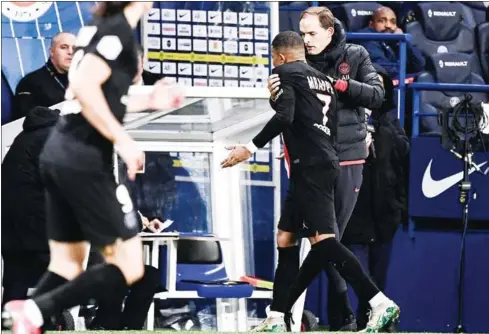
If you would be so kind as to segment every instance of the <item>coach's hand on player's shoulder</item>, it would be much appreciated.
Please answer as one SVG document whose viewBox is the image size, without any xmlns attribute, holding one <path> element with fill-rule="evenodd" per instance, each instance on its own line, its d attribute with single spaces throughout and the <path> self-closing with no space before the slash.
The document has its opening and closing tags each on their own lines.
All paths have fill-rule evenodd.
<svg viewBox="0 0 489 334">
<path fill-rule="evenodd" d="M 130 180 L 134 180 L 137 173 L 139 171 L 143 168 L 143 165 L 145 160 L 145 156 L 144 152 L 139 149 L 135 141 L 128 136 L 117 141 L 116 140 L 115 146 L 116 150 L 126 165 L 127 169 L 127 174 Z"/>
<path fill-rule="evenodd" d="M 172 108 L 178 108 L 182 103 L 184 99 L 184 93 L 183 89 L 180 85 L 171 82 L 167 77 L 163 79 L 159 80 L 154 84 L 154 88 L 150 96 L 150 105 L 151 109 L 160 110 L 164 110 Z"/>
<path fill-rule="evenodd" d="M 272 98 L 277 94 L 280 88 L 280 78 L 278 74 L 273 74 L 269 76 L 268 81 L 267 87 L 270 93 Z"/>
<path fill-rule="evenodd" d="M 252 155 L 250 151 L 244 146 L 227 146 L 226 149 L 228 150 L 232 150 L 226 159 L 221 162 L 221 166 L 222 168 L 226 168 L 234 166 L 239 163 L 249 159 Z"/>
</svg>

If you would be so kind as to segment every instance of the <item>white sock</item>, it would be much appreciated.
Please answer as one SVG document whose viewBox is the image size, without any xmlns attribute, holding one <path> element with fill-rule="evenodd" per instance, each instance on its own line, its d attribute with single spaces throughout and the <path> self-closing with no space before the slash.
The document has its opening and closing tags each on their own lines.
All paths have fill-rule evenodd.
<svg viewBox="0 0 489 334">
<path fill-rule="evenodd" d="M 370 305 L 372 309 L 376 308 L 377 307 L 383 303 L 389 300 L 382 292 L 378 292 L 369 302 Z"/>
<path fill-rule="evenodd" d="M 25 312 L 27 316 L 34 326 L 38 327 L 42 326 L 44 322 L 42 314 L 36 303 L 31 299 L 25 301 L 24 308 L 25 308 Z"/>
<path fill-rule="evenodd" d="M 284 318 L 284 313 L 275 311 L 270 311 L 269 316 L 271 318 Z"/>
</svg>

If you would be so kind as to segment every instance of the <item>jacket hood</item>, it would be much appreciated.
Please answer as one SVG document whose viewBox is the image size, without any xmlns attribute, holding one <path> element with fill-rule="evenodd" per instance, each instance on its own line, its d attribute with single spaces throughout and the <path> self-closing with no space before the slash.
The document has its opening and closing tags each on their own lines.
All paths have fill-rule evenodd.
<svg viewBox="0 0 489 334">
<path fill-rule="evenodd" d="M 325 50 L 326 54 L 330 54 L 334 55 L 334 58 L 336 58 L 338 54 L 342 53 L 345 47 L 346 43 L 346 34 L 341 22 L 337 19 L 335 17 L 334 26 L 334 32 L 331 43 L 328 46 Z"/>
<path fill-rule="evenodd" d="M 59 117 L 60 111 L 56 109 L 55 110 L 45 107 L 36 107 L 30 111 L 27 115 L 23 123 L 23 130 L 27 132 L 30 131 L 34 131 L 38 129 L 43 128 L 51 127 L 55 125 Z"/>
</svg>

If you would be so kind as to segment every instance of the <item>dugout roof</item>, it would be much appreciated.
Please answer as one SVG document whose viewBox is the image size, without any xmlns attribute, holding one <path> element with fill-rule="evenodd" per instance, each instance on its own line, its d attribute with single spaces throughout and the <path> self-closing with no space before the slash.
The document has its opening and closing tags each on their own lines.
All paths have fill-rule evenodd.
<svg viewBox="0 0 489 334">
<path fill-rule="evenodd" d="M 126 128 L 137 141 L 191 141 L 212 142 L 222 138 L 231 137 L 236 133 L 240 133 L 261 125 L 270 119 L 274 112 L 270 106 L 266 94 L 252 98 L 245 98 L 239 97 L 247 94 L 239 93 L 238 98 L 224 97 L 187 97 L 181 107 L 168 112 L 139 113 L 127 115 L 124 122 Z"/>
</svg>

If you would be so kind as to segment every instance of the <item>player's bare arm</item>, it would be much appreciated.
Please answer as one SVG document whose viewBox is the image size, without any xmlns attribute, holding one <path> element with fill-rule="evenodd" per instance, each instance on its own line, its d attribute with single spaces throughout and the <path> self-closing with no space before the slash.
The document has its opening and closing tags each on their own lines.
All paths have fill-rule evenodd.
<svg viewBox="0 0 489 334">
<path fill-rule="evenodd" d="M 151 110 L 166 110 L 172 108 L 178 108 L 183 101 L 184 97 L 183 90 L 179 85 L 171 83 L 167 77 L 163 79 L 159 80 L 153 85 L 151 92 L 143 94 L 129 95 L 126 104 L 128 112 L 137 112 Z"/>
</svg>

